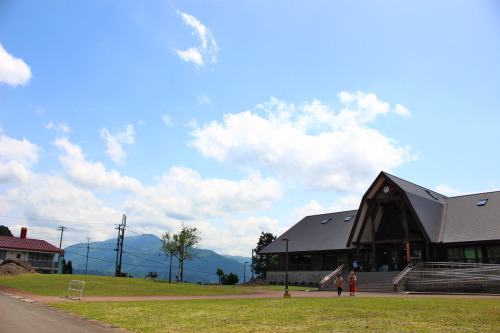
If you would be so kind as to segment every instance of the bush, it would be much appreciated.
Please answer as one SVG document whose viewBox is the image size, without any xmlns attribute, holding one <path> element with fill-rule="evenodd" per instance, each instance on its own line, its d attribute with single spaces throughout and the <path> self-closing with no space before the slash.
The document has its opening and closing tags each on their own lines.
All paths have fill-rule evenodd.
<svg viewBox="0 0 500 333">
<path fill-rule="evenodd" d="M 228 275 L 225 275 L 221 277 L 221 283 L 224 285 L 234 285 L 238 283 L 239 282 L 239 278 L 238 275 L 232 273 L 232 272 Z"/>
</svg>

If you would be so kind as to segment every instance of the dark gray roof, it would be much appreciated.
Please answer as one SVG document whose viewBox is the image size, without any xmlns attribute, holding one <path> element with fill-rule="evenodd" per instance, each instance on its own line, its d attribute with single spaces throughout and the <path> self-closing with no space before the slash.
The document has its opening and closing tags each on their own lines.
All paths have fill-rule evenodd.
<svg viewBox="0 0 500 333">
<path fill-rule="evenodd" d="M 430 241 L 434 243 L 453 243 L 495 240 L 500 240 L 500 191 L 455 197 L 448 197 L 382 171 L 363 198 L 371 198 L 381 184 L 379 180 L 383 177 L 391 182 L 400 189 L 407 198 Z M 359 224 L 353 229 L 354 217 L 348 222 L 343 222 L 346 217 L 356 215 L 358 210 L 310 216 L 304 218 L 259 253 L 264 254 L 285 253 L 285 244 L 282 240 L 286 238 L 289 239 L 289 252 L 309 252 L 348 249 L 347 244 L 350 234 L 354 233 Z M 484 206 L 476 206 L 481 199 L 489 199 Z M 332 219 L 323 225 L 321 222 L 330 218 Z M 359 214 L 363 214 L 364 208 L 360 208 Z"/>
<path fill-rule="evenodd" d="M 288 248 L 288 252 L 307 252 L 329 250 L 337 250 L 346 249 L 346 241 L 348 237 L 355 218 L 356 210 L 310 216 L 307 216 L 279 237 L 269 245 L 259 252 L 262 254 L 269 254 L 282 253 L 286 252 L 284 239 L 289 239 Z M 352 217 L 349 221 L 345 222 L 346 217 Z M 321 222 L 330 219 L 326 224 Z"/>
<path fill-rule="evenodd" d="M 431 242 L 439 242 L 443 215 L 445 213 L 444 208 L 448 198 L 438 193 L 412 183 L 384 172 L 383 174 L 397 185 L 405 193 Z"/>
<path fill-rule="evenodd" d="M 449 198 L 447 205 L 446 218 L 443 226 L 444 230 L 442 240 L 443 243 L 465 242 L 491 240 L 500 240 L 500 191 L 495 192 L 482 193 Z M 489 199 L 484 206 L 477 206 L 478 202 L 483 199 Z"/>
<path fill-rule="evenodd" d="M 437 243 L 449 243 L 494 240 L 500 240 L 500 191 L 495 192 L 483 193 L 454 197 L 448 197 L 409 182 L 384 172 L 383 173 L 404 191 L 431 241 Z M 485 206 L 477 206 L 480 199 L 489 199 Z M 432 193 L 437 199 L 433 198 L 428 192 Z"/>
</svg>

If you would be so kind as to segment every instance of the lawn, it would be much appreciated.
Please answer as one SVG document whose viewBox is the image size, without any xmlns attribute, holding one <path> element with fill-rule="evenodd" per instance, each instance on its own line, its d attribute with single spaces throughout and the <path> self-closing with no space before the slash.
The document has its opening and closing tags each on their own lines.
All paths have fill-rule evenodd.
<svg viewBox="0 0 500 333">
<path fill-rule="evenodd" d="M 184 295 L 188 296 L 201 295 L 242 294 L 251 292 L 249 291 L 233 287 L 217 286 L 203 286 L 196 284 L 172 282 L 170 285 L 167 281 L 130 278 L 123 278 L 83 275 L 51 274 L 25 274 L 18 276 L 4 276 L 0 277 L 0 285 L 22 290 L 45 296 L 63 296 L 67 294 L 68 287 L 70 280 L 80 280 L 85 281 L 85 285 L 83 295 L 88 296 L 174 296 Z"/>
<path fill-rule="evenodd" d="M 248 299 L 204 300 L 136 302 L 107 302 L 63 303 L 51 304 L 56 307 L 131 330 L 139 332 L 293 332 L 343 332 L 348 331 L 371 332 L 500 332 L 500 300 L 472 299 L 364 298 L 345 298 L 306 299 Z"/>
</svg>

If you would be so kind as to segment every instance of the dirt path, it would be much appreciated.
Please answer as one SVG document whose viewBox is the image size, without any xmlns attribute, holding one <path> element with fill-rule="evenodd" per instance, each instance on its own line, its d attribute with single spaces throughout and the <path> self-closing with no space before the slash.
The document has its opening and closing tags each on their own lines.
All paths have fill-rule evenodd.
<svg viewBox="0 0 500 333">
<path fill-rule="evenodd" d="M 248 299 L 271 298 L 283 298 L 284 291 L 253 290 L 248 294 L 215 295 L 209 296 L 84 296 L 79 301 L 78 298 L 70 298 L 54 296 L 43 296 L 7 287 L 0 286 L 0 291 L 8 293 L 37 302 L 44 303 L 73 302 L 98 302 L 121 301 L 160 301 L 183 300 L 201 300 L 205 299 L 209 300 L 220 299 Z M 464 294 L 426 294 L 386 293 L 360 292 L 354 297 L 374 297 L 397 298 L 462 298 L 485 299 L 496 299 L 500 300 L 500 295 L 486 295 Z M 337 291 L 291 291 L 292 298 L 337 298 Z M 347 295 L 342 295 L 342 297 L 350 297 Z"/>
</svg>

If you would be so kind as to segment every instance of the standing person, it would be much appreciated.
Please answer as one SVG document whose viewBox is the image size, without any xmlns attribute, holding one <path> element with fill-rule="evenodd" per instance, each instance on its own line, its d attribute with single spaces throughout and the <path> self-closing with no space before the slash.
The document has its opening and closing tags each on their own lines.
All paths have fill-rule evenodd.
<svg viewBox="0 0 500 333">
<path fill-rule="evenodd" d="M 355 272 L 358 271 L 358 265 L 357 261 L 354 261 L 353 265 L 353 269 Z"/>
<path fill-rule="evenodd" d="M 355 294 L 353 293 L 357 292 L 356 283 L 357 279 L 355 275 L 354 276 L 354 271 L 351 271 L 349 278 L 349 286 L 350 296 L 355 296 Z"/>
<path fill-rule="evenodd" d="M 339 274 L 335 281 L 336 286 L 338 291 L 338 298 L 339 296 L 340 298 L 343 287 L 343 279 L 341 275 Z"/>
</svg>

